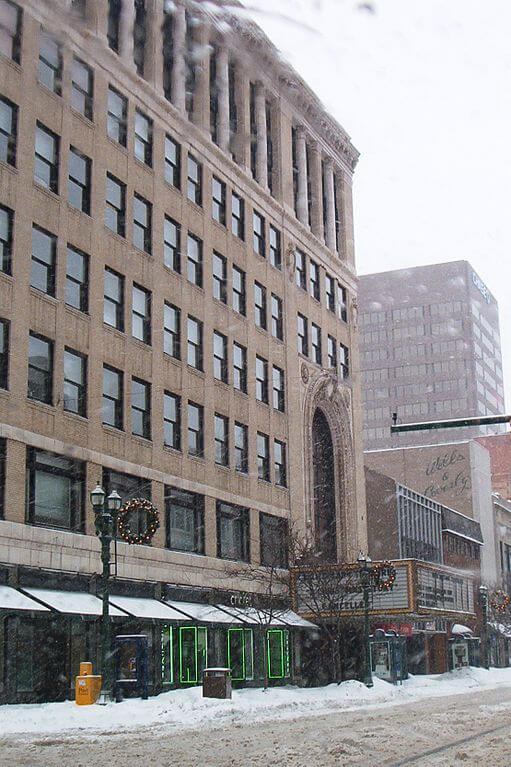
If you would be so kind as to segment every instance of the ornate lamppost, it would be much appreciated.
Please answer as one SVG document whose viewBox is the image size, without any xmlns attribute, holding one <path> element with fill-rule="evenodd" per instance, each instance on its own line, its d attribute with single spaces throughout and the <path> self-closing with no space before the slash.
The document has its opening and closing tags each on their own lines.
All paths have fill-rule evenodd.
<svg viewBox="0 0 511 767">
<path fill-rule="evenodd" d="M 482 634 L 483 664 L 484 668 L 489 669 L 489 658 L 488 635 L 488 587 L 482 583 L 479 588 L 479 602 L 481 607 L 482 619 Z"/>
<path fill-rule="evenodd" d="M 364 556 L 361 552 L 357 560 L 359 565 L 360 581 L 363 590 L 364 612 L 364 635 L 365 657 L 365 675 L 364 682 L 368 688 L 373 686 L 371 667 L 371 657 L 369 635 L 369 614 L 370 594 L 373 588 L 372 577 L 372 561 L 369 556 Z"/>
<path fill-rule="evenodd" d="M 110 546 L 114 531 L 114 522 L 122 503 L 121 498 L 115 490 L 109 495 L 105 506 L 105 493 L 99 483 L 90 495 L 95 517 L 95 523 L 96 533 L 100 539 L 102 568 L 101 583 L 102 610 L 101 647 L 101 660 L 102 690 L 100 700 L 102 704 L 106 704 L 108 695 L 112 693 L 112 686 L 109 611 L 109 585 L 111 556 L 110 555 Z"/>
</svg>

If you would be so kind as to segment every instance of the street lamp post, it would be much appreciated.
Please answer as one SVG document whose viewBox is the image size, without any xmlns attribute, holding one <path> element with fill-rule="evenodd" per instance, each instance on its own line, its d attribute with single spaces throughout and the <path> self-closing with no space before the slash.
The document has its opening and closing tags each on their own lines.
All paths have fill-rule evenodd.
<svg viewBox="0 0 511 767">
<path fill-rule="evenodd" d="M 484 668 L 489 669 L 489 660 L 488 633 L 488 587 L 482 583 L 479 588 L 479 599 L 481 607 L 482 617 L 483 664 Z"/>
<path fill-rule="evenodd" d="M 360 580 L 363 592 L 364 608 L 364 634 L 365 656 L 365 677 L 364 682 L 368 688 L 373 686 L 371 667 L 371 658 L 369 634 L 369 609 L 370 593 L 372 586 L 372 562 L 369 556 L 364 556 L 361 552 L 358 558 L 360 576 Z"/>
<path fill-rule="evenodd" d="M 101 659 L 102 691 L 100 700 L 103 704 L 107 702 L 107 697 L 112 691 L 111 657 L 110 648 L 109 598 L 110 557 L 110 546 L 113 535 L 113 524 L 122 503 L 121 498 L 115 490 L 109 495 L 105 507 L 105 493 L 99 484 L 91 493 L 91 501 L 95 515 L 95 523 L 96 533 L 100 539 L 102 568 L 101 583 L 102 609 L 101 640 Z"/>
</svg>

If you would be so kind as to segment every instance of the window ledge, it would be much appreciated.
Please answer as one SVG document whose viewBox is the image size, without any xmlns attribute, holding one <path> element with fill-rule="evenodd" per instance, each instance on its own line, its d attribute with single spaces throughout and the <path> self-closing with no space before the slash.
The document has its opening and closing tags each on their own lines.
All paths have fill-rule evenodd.
<svg viewBox="0 0 511 767">
<path fill-rule="evenodd" d="M 125 155 L 128 156 L 128 150 L 126 145 L 126 147 L 122 145 L 111 137 L 106 132 L 106 138 L 109 143 L 113 146 L 115 147 Z"/>
<path fill-rule="evenodd" d="M 198 369 L 187 363 L 187 370 L 197 375 L 201 378 L 205 379 L 206 376 L 204 371 Z"/>
<path fill-rule="evenodd" d="M 135 162 L 135 166 L 145 168 L 146 171 L 152 174 L 154 174 L 154 169 L 153 165 L 150 165 L 141 160 L 140 160 L 134 153 L 133 158 Z M 154 145 L 153 148 L 154 150 Z"/>
<path fill-rule="evenodd" d="M 84 115 L 73 107 L 70 105 L 70 110 L 73 115 L 82 122 L 90 129 L 94 129 L 95 125 L 94 120 L 91 120 Z"/>
<path fill-rule="evenodd" d="M 73 421 L 76 419 L 85 425 L 88 425 L 89 421 L 87 416 L 84 416 L 78 413 L 74 413 L 74 412 L 62 409 L 63 416 Z"/>
<path fill-rule="evenodd" d="M 52 305 L 57 306 L 59 302 L 56 298 L 33 286 L 30 286 L 30 291 L 31 295 L 49 303 Z"/>
<path fill-rule="evenodd" d="M 72 305 L 64 304 L 65 310 L 70 312 L 71 314 L 75 315 L 84 319 L 90 324 L 91 320 L 89 313 L 78 309 Z"/>
<path fill-rule="evenodd" d="M 0 52 L 0 61 L 5 64 L 11 67 L 21 75 L 23 71 L 22 66 L 11 58 Z"/>
<path fill-rule="evenodd" d="M 18 171 L 17 167 L 7 162 L 3 161 L 0 160 L 0 168 L 9 172 L 16 176 L 18 175 Z"/>
<path fill-rule="evenodd" d="M 125 246 L 128 244 L 127 241 L 126 237 L 115 232 L 111 229 L 104 223 L 104 229 L 106 233 L 113 237 Z"/>
<path fill-rule="evenodd" d="M 51 199 L 55 202 L 60 203 L 61 199 L 58 193 L 54 192 L 41 184 L 37 182 L 35 178 L 33 178 L 33 188 L 37 190 Z"/>
<path fill-rule="evenodd" d="M 60 95 L 55 92 L 49 88 L 37 78 L 36 83 L 37 81 L 38 88 L 40 88 L 42 92 L 48 95 L 57 101 L 57 103 L 62 104 L 62 92 Z M 38 64 L 36 67 L 36 73 L 37 71 Z M 61 69 L 61 76 L 63 74 Z M 62 91 L 62 87 L 61 90 Z"/>
<path fill-rule="evenodd" d="M 46 403 L 42 401 L 28 397 L 27 394 L 27 404 L 31 406 L 37 407 L 41 407 L 49 412 L 54 414 L 57 412 L 55 406 L 52 404 Z"/>
<path fill-rule="evenodd" d="M 67 201 L 67 204 L 68 212 L 80 216 L 86 216 L 89 223 L 93 218 L 91 213 L 87 213 L 81 209 L 77 208 Z"/>
<path fill-rule="evenodd" d="M 203 465 L 205 464 L 205 457 L 187 453 L 186 455 L 190 460 L 195 461 Z"/>
<path fill-rule="evenodd" d="M 101 425 L 105 431 L 112 434 L 112 435 L 121 436 L 126 436 L 126 433 L 123 428 L 119 427 L 116 427 L 106 423 L 102 423 Z"/>
<path fill-rule="evenodd" d="M 164 444 L 163 447 L 164 452 L 165 452 L 175 457 L 183 458 L 183 453 L 180 449 L 174 448 L 172 446 Z"/>
</svg>

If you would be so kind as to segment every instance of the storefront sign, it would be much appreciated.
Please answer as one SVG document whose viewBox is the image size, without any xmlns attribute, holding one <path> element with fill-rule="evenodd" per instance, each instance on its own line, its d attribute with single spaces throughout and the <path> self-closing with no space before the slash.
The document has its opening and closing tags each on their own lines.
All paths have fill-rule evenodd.
<svg viewBox="0 0 511 767">
<path fill-rule="evenodd" d="M 417 582 L 418 586 L 417 603 L 419 608 L 436 609 L 458 612 L 474 613 L 474 597 L 473 582 L 471 578 L 461 575 L 455 575 L 431 568 L 417 567 Z"/>
<path fill-rule="evenodd" d="M 481 294 L 484 298 L 488 304 L 491 304 L 493 299 L 492 295 L 486 286 L 480 278 L 476 273 L 472 271 L 472 281 Z"/>
</svg>

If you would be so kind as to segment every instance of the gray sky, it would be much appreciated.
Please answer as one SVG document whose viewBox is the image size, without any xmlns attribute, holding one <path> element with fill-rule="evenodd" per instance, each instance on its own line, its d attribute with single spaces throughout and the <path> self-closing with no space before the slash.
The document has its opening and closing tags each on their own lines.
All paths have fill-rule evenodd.
<svg viewBox="0 0 511 767">
<path fill-rule="evenodd" d="M 313 89 L 351 137 L 361 156 L 355 175 L 354 193 L 357 270 L 362 273 L 466 258 L 499 301 L 506 403 L 511 402 L 511 305 L 510 294 L 511 196 L 511 0 L 283 0 L 249 0 L 253 17 Z"/>
</svg>

